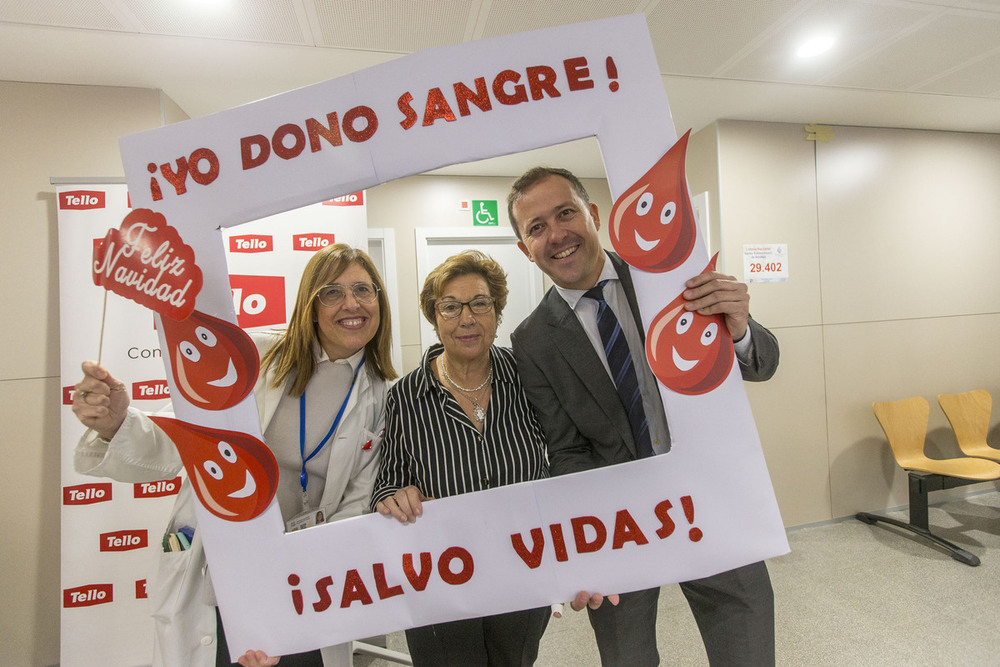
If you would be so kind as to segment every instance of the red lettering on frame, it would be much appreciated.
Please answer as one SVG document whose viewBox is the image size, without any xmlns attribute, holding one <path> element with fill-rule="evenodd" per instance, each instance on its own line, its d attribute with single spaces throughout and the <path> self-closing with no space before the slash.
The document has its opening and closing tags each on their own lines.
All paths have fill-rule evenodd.
<svg viewBox="0 0 1000 667">
<path fill-rule="evenodd" d="M 438 565 L 439 575 L 444 582 L 453 585 L 460 585 L 469 581 L 473 575 L 474 571 L 474 562 L 470 553 L 465 548 L 454 546 L 444 550 L 439 558 Z M 462 567 L 461 571 L 453 572 L 451 569 L 451 563 L 456 560 L 460 560 Z"/>
<path fill-rule="evenodd" d="M 386 579 L 384 564 L 375 562 L 372 566 L 376 586 L 376 590 L 380 599 L 385 599 L 399 595 L 404 593 L 402 585 L 388 586 Z"/>
<path fill-rule="evenodd" d="M 571 518 L 571 523 L 573 531 L 576 549 L 578 553 L 587 553 L 597 551 L 602 548 L 605 543 L 607 535 L 607 531 L 603 522 L 598 518 L 590 516 Z M 588 526 L 595 530 L 595 538 L 591 541 L 587 541 L 585 528 Z"/>
<path fill-rule="evenodd" d="M 407 579 L 416 591 L 423 591 L 426 587 L 433 569 L 432 555 L 428 552 L 422 552 L 419 554 L 420 562 L 420 571 L 418 572 L 414 569 L 413 557 L 413 553 L 407 553 L 403 555 L 402 560 L 403 571 Z"/>
<path fill-rule="evenodd" d="M 621 510 L 617 513 L 612 548 L 619 549 L 623 547 L 625 543 L 630 541 L 634 542 L 638 545 L 643 545 L 649 542 L 630 513 L 626 510 Z"/>
<path fill-rule="evenodd" d="M 536 527 L 531 529 L 530 533 L 532 540 L 532 547 L 530 551 L 527 549 L 522 536 L 519 532 L 511 535 L 512 546 L 517 554 L 525 563 L 529 568 L 534 569 L 540 566 L 543 554 L 544 546 L 544 534 L 541 528 Z"/>
<path fill-rule="evenodd" d="M 358 572 L 355 568 L 346 572 L 341 603 L 340 608 L 349 608 L 354 601 L 359 601 L 364 605 L 372 604 L 373 600 Z"/>
</svg>

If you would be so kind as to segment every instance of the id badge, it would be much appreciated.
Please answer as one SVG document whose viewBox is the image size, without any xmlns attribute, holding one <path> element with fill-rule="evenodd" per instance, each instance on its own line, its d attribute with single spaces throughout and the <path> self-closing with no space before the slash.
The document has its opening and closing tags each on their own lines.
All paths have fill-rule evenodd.
<svg viewBox="0 0 1000 667">
<path fill-rule="evenodd" d="M 288 520 L 286 523 L 286 532 L 293 532 L 315 526 L 325 522 L 325 517 L 323 509 L 312 509 L 304 511 Z"/>
</svg>

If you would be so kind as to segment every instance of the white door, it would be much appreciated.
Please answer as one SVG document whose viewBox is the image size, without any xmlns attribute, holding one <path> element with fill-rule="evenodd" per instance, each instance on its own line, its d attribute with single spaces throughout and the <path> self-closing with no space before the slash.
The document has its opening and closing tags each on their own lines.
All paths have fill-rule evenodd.
<svg viewBox="0 0 1000 667">
<path fill-rule="evenodd" d="M 386 294 L 392 316 L 392 349 L 391 354 L 393 366 L 398 372 L 402 372 L 401 343 L 399 325 L 399 306 L 398 297 L 397 262 L 393 228 L 368 228 L 368 253 L 379 272 L 386 288 Z"/>
<path fill-rule="evenodd" d="M 479 228 L 469 227 L 451 228 L 419 228 L 415 229 L 418 282 L 418 292 L 429 272 L 450 256 L 470 248 L 477 249 L 494 258 L 506 271 L 509 294 L 496 340 L 497 345 L 510 347 L 510 332 L 531 312 L 543 296 L 543 273 L 518 250 L 516 237 L 510 228 L 492 227 Z M 421 345 L 424 352 L 438 340 L 432 327 L 421 314 Z"/>
</svg>

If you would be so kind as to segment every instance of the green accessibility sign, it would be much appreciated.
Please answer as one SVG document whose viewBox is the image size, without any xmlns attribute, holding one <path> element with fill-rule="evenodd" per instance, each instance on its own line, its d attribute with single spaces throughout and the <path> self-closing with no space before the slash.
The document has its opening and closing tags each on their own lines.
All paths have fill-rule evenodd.
<svg viewBox="0 0 1000 667">
<path fill-rule="evenodd" d="M 498 226 L 499 224 L 497 200 L 472 200 L 472 213 L 474 226 Z"/>
</svg>

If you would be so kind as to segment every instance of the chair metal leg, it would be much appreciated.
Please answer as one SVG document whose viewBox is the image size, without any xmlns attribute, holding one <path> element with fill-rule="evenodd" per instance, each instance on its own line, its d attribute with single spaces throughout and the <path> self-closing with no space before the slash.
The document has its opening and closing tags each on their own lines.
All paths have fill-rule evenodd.
<svg viewBox="0 0 1000 667">
<path fill-rule="evenodd" d="M 372 644 L 360 641 L 353 641 L 353 652 L 369 655 L 384 660 L 404 665 L 412 665 L 412 659 L 408 654 L 392 650 Z"/>
<path fill-rule="evenodd" d="M 942 538 L 935 535 L 928 530 L 893 518 L 877 515 L 870 513 L 862 512 L 856 514 L 855 518 L 865 523 L 873 525 L 877 522 L 888 523 L 911 532 L 928 540 L 948 551 L 953 559 L 971 566 L 980 566 L 980 559 L 975 555 Z"/>
<path fill-rule="evenodd" d="M 892 518 L 865 512 L 856 513 L 855 518 L 865 523 L 872 525 L 878 522 L 888 523 L 913 533 L 947 550 L 954 559 L 971 566 L 978 566 L 981 560 L 975 555 L 950 542 L 931 533 L 928 523 L 928 492 L 950 488 L 976 482 L 948 478 L 935 474 L 914 472 L 910 471 L 908 476 L 909 490 L 909 524 Z"/>
</svg>

